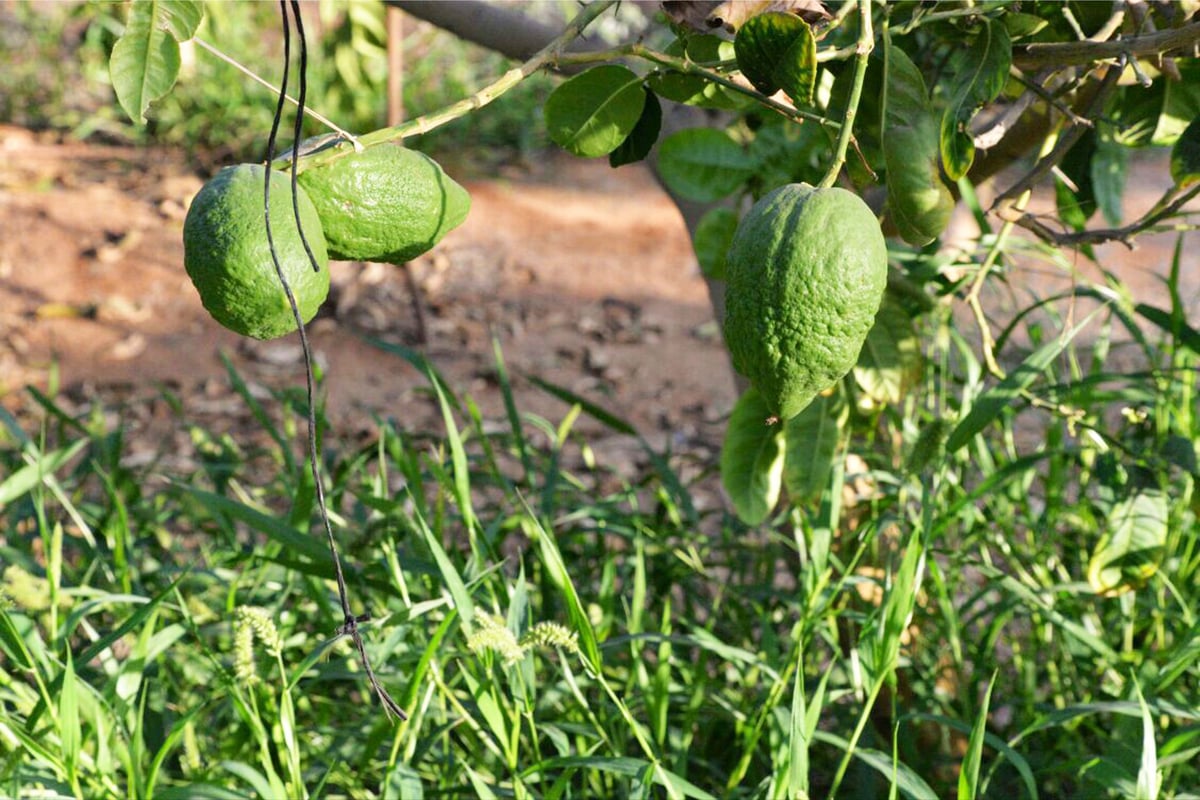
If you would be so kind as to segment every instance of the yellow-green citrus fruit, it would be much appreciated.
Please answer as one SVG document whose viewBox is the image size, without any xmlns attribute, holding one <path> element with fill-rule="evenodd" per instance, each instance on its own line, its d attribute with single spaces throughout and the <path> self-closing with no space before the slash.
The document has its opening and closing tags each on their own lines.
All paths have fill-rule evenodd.
<svg viewBox="0 0 1200 800">
<path fill-rule="evenodd" d="M 301 172 L 299 179 L 313 201 L 321 218 L 331 257 L 339 260 L 372 261 L 397 264 L 409 261 L 432 248 L 450 231 L 465 220 L 470 206 L 470 197 L 466 190 L 446 174 L 437 162 L 422 153 L 394 145 L 380 145 Z"/>
<path fill-rule="evenodd" d="M 242 164 L 224 168 L 203 186 L 190 205 L 184 225 L 184 265 L 208 312 L 222 325 L 238 333 L 260 339 L 270 339 L 292 332 L 298 328 L 284 289 L 275 270 L 268 243 L 263 206 L 264 166 Z M 303 233 L 321 269 L 313 270 L 295 222 L 289 176 L 279 172 L 271 172 L 270 215 L 272 236 L 282 269 L 305 322 L 310 321 L 328 294 L 330 279 L 325 241 L 317 211 L 302 189 L 297 194 Z"/>
<path fill-rule="evenodd" d="M 880 306 L 887 279 L 887 248 L 875 215 L 856 194 L 839 188 L 817 188 L 804 184 L 789 184 L 773 190 L 756 203 L 738 225 L 727 258 L 725 336 L 734 367 L 757 388 L 774 416 L 784 421 L 798 414 L 817 394 L 833 385 L 852 369 Z"/>
</svg>

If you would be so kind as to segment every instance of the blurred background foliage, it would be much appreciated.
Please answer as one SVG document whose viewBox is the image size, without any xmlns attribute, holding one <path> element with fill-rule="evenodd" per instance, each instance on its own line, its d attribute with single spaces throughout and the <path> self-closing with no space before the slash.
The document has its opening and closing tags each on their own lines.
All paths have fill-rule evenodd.
<svg viewBox="0 0 1200 800">
<path fill-rule="evenodd" d="M 151 108 L 147 126 L 132 125 L 114 100 L 107 70 L 108 54 L 123 28 L 124 2 L 27 2 L 0 4 L 0 60 L 6 65 L 0 78 L 0 120 L 37 130 L 54 129 L 78 139 L 118 144 L 158 144 L 183 148 L 201 170 L 210 171 L 225 163 L 260 160 L 274 109 L 273 93 L 195 43 L 184 44 L 182 75 L 174 91 Z M 373 0 L 322 0 L 304 4 L 309 50 L 308 105 L 352 132 L 363 133 L 386 125 L 387 49 L 386 8 Z M 485 170 L 507 161 L 520 160 L 548 145 L 540 108 L 554 84 L 550 75 L 535 75 L 495 102 L 487 114 L 469 115 L 411 143 L 453 163 Z M 407 119 L 431 111 L 474 92 L 512 66 L 505 58 L 406 15 L 402 42 L 404 115 Z M 209 3 L 198 36 L 267 81 L 276 83 L 281 75 L 283 51 L 277 4 L 264 2 L 230 3 Z M 571 3 L 527 3 L 525 11 L 549 21 L 569 15 Z M 306 136 L 328 132 L 312 118 L 306 120 Z M 292 71 L 292 95 L 298 88 Z"/>
</svg>

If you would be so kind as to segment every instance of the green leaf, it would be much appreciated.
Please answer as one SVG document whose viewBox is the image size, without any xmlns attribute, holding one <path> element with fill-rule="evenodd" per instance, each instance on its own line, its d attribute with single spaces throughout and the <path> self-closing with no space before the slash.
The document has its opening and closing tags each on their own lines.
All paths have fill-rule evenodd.
<svg viewBox="0 0 1200 800">
<path fill-rule="evenodd" d="M 951 180 L 957 180 L 967 173 L 973 162 L 976 149 L 967 126 L 979 107 L 995 99 L 1007 82 L 1011 65 L 1011 40 L 1005 27 L 985 19 L 981 29 L 960 63 L 960 70 L 955 77 L 950 103 L 943 114 L 941 128 L 941 149 L 944 168 Z"/>
<path fill-rule="evenodd" d="M 572 627 L 578 635 L 581 652 L 594 674 L 600 674 L 603 668 L 603 661 L 596 632 L 574 586 L 570 573 L 556 544 L 553 535 L 544 528 L 530 507 L 525 504 L 529 522 L 536 532 L 538 549 L 546 569 L 546 574 L 563 595 Z"/>
<path fill-rule="evenodd" d="M 139 0 L 139 4 L 153 6 L 152 15 L 157 25 L 164 28 L 178 43 L 190 40 L 195 34 L 204 16 L 204 3 L 200 0 L 161 0 L 153 1 Z"/>
<path fill-rule="evenodd" d="M 131 7 L 125 30 L 112 49 L 109 64 L 110 77 L 120 105 L 134 122 L 145 122 L 145 113 L 151 103 L 167 94 L 177 79 L 181 63 L 179 43 L 192 37 L 203 16 L 203 5 L 195 0 L 135 0 Z"/>
<path fill-rule="evenodd" d="M 996 673 L 994 670 L 976 714 L 976 719 L 972 728 L 959 776 L 957 791 L 958 800 L 975 800 L 979 794 L 979 776 L 984 742 L 987 728 L 986 724 L 992 691 L 996 680 Z"/>
<path fill-rule="evenodd" d="M 1180 59 L 1176 62 L 1180 75 L 1179 81 L 1162 75 L 1147 88 L 1139 85 L 1123 87 L 1108 107 L 1108 115 L 1116 124 L 1115 138 L 1121 144 L 1128 146 L 1173 146 L 1190 124 L 1200 113 L 1200 59 Z"/>
<path fill-rule="evenodd" d="M 243 523 L 281 545 L 289 553 L 319 564 L 329 560 L 329 551 L 321 539 L 308 535 L 274 515 L 269 514 L 237 501 L 215 493 L 189 486 L 182 490 L 197 500 L 213 515 L 219 517 L 224 516 Z"/>
<path fill-rule="evenodd" d="M 728 424 L 721 455 L 720 468 L 723 485 L 730 498 L 739 519 L 750 525 L 757 525 L 765 519 L 777 503 L 781 492 L 784 463 L 784 439 L 782 426 L 772 420 L 772 415 L 765 401 L 755 389 L 751 388 L 744 393 L 735 406 Z"/>
<path fill-rule="evenodd" d="M 705 277 L 715 280 L 724 280 L 726 259 L 739 219 L 737 213 L 729 208 L 720 207 L 709 210 L 698 222 L 693 237 L 693 245 L 701 270 Z"/>
<path fill-rule="evenodd" d="M 856 382 L 866 395 L 879 404 L 898 404 L 913 386 L 921 380 L 924 362 L 920 341 L 909 314 L 894 300 L 886 296 L 868 334 L 853 371 Z"/>
<path fill-rule="evenodd" d="M 888 208 L 902 238 L 911 245 L 922 246 L 934 240 L 947 227 L 954 205 L 953 197 L 942 180 L 938 166 L 939 148 L 937 126 L 922 74 L 905 52 L 889 43 L 884 49 L 884 87 L 880 137 L 887 174 Z"/>
<path fill-rule="evenodd" d="M 55 716 L 59 729 L 59 740 L 62 748 L 64 764 L 70 780 L 74 779 L 79 758 L 81 742 L 80 733 L 79 704 L 77 678 L 71 653 L 68 648 L 61 678 L 61 686 L 58 696 L 58 707 Z"/>
<path fill-rule="evenodd" d="M 1178 188 L 1183 189 L 1200 182 L 1200 115 L 1197 115 L 1182 133 L 1175 143 L 1172 149 L 1170 164 L 1170 173 Z"/>
<path fill-rule="evenodd" d="M 1001 16 L 1001 21 L 1008 33 L 1011 40 L 1015 40 L 1036 34 L 1048 25 L 1047 21 L 1041 17 L 1034 14 L 1008 11 Z"/>
<path fill-rule="evenodd" d="M 735 52 L 739 69 L 758 91 L 769 96 L 782 89 L 796 104 L 811 104 L 817 69 L 815 40 L 808 24 L 796 15 L 778 12 L 769 12 L 749 18 L 738 31 L 734 42 Z"/>
<path fill-rule="evenodd" d="M 550 138 L 567 151 L 582 157 L 599 157 L 612 152 L 632 133 L 642 115 L 646 95 L 641 86 L 642 79 L 626 67 L 616 65 L 603 65 L 588 70 L 571 78 L 555 88 L 545 102 L 544 116 Z"/>
<path fill-rule="evenodd" d="M 820 496 L 828 487 L 842 431 L 848 419 L 848 408 L 838 393 L 817 396 L 812 403 L 785 424 L 785 451 L 783 481 L 792 502 L 800 503 Z"/>
<path fill-rule="evenodd" d="M 1135 312 L 1174 337 L 1175 341 L 1200 356 L 1200 331 L 1189 325 L 1183 317 L 1176 318 L 1169 312 L 1163 309 L 1143 303 L 1139 303 L 1134 306 Z"/>
<path fill-rule="evenodd" d="M 855 747 L 836 734 L 819 729 L 813 736 L 814 740 L 827 743 L 838 750 L 852 752 L 855 759 L 874 770 L 890 785 L 894 785 L 902 796 L 911 800 L 939 800 L 939 796 L 914 769 L 903 762 L 895 759 L 892 754 L 859 745 Z M 892 798 L 896 795 L 886 795 Z"/>
<path fill-rule="evenodd" d="M 874 56 L 869 61 L 854 122 L 857 155 L 846 162 L 847 171 L 856 186 L 863 187 L 878 183 L 878 173 L 885 169 L 880 136 L 883 110 L 884 58 Z M 826 113 L 827 118 L 838 120 L 845 117 L 851 92 L 853 87 L 855 70 L 850 67 L 841 69 L 834 80 Z"/>
<path fill-rule="evenodd" d="M 647 156 L 657 141 L 661 128 L 662 114 L 661 105 L 655 95 L 647 89 L 643 89 L 645 96 L 645 103 L 637 123 L 626 139 L 614 150 L 609 155 L 610 166 L 616 167 L 641 161 Z"/>
<path fill-rule="evenodd" d="M 984 393 L 974 401 L 967 415 L 957 425 L 951 433 L 946 445 L 947 455 L 957 451 L 992 421 L 1037 378 L 1087 324 L 1101 311 L 1103 307 L 1094 311 L 1075 327 L 1036 350 L 994 387 Z"/>
<path fill-rule="evenodd" d="M 704 127 L 681 130 L 665 139 L 660 148 L 657 167 L 663 180 L 671 191 L 686 199 L 698 202 L 715 202 L 737 190 L 754 174 L 756 161 L 724 132 L 713 128 Z"/>
<path fill-rule="evenodd" d="M 1161 789 L 1163 776 L 1159 768 L 1156 742 L 1157 716 L 1151 713 L 1139 684 L 1135 679 L 1134 683 L 1138 698 L 1142 728 L 1142 749 L 1134 796 L 1135 800 L 1157 800 Z"/>
<path fill-rule="evenodd" d="M 37 486 L 60 469 L 88 445 L 88 440 L 79 438 L 66 447 L 46 453 L 33 452 L 31 462 L 11 473 L 0 484 L 0 510 Z"/>
<path fill-rule="evenodd" d="M 424 796 L 423 787 L 419 773 L 406 763 L 400 761 L 387 774 L 382 789 L 382 800 L 423 800 Z"/>
<path fill-rule="evenodd" d="M 1097 147 L 1097 136 L 1094 129 L 1088 129 L 1064 155 L 1059 167 L 1066 179 L 1055 177 L 1055 191 L 1057 210 L 1062 221 L 1076 230 L 1082 230 L 1097 207 L 1092 174 L 1092 163 Z"/>
<path fill-rule="evenodd" d="M 805 675 L 802 649 L 798 656 L 792 689 L 793 693 L 788 735 L 788 789 L 790 797 L 800 798 L 809 796 L 809 746 L 811 737 L 807 728 L 808 709 L 805 694 Z"/>
<path fill-rule="evenodd" d="M 731 110 L 745 106 L 754 101 L 714 83 L 698 75 L 691 75 L 673 71 L 651 76 L 647 82 L 650 88 L 662 97 L 675 102 L 707 108 Z M 734 60 L 735 56 L 733 42 L 711 34 L 689 36 L 684 40 L 676 40 L 670 43 L 664 51 L 668 56 L 683 57 L 697 65 L 705 65 Z"/>
<path fill-rule="evenodd" d="M 1119 226 L 1123 220 L 1122 203 L 1125 181 L 1127 148 L 1115 142 L 1110 136 L 1102 135 L 1098 137 L 1096 152 L 1090 164 L 1090 169 L 1096 202 L 1108 223 L 1113 226 Z"/>
<path fill-rule="evenodd" d="M 1166 495 L 1154 489 L 1135 493 L 1117 503 L 1108 516 L 1105 529 L 1089 561 L 1088 580 L 1093 590 L 1102 595 L 1112 596 L 1138 588 L 1157 571 L 1165 547 L 1168 530 L 1168 511 Z"/>
</svg>

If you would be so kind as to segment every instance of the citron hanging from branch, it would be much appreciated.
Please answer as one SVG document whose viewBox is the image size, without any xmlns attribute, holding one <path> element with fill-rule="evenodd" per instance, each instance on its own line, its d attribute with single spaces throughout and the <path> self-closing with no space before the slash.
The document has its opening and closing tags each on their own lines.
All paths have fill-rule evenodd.
<svg viewBox="0 0 1200 800">
<path fill-rule="evenodd" d="M 725 336 L 735 368 L 757 388 L 772 416 L 784 421 L 796 415 L 820 392 L 832 386 L 853 368 L 882 300 L 887 278 L 887 249 L 877 219 L 867 205 L 854 193 L 838 188 L 815 188 L 806 184 L 790 184 L 775 189 L 757 202 L 738 225 L 726 261 L 727 282 Z"/>
<path fill-rule="evenodd" d="M 224 168 L 203 186 L 191 203 L 183 229 L 185 268 L 209 313 L 222 325 L 238 333 L 260 339 L 272 339 L 297 330 L 296 321 L 284 289 L 275 270 L 266 233 L 263 206 L 264 166 L 241 164 Z M 279 262 L 304 322 L 310 321 L 328 294 L 330 279 L 325 239 L 317 211 L 302 189 L 298 189 L 298 204 L 305 237 L 320 268 L 314 271 L 301 239 L 293 210 L 290 181 L 284 173 L 271 172 L 270 216 L 272 236 Z"/>
<path fill-rule="evenodd" d="M 400 264 L 409 261 L 432 248 L 450 231 L 464 221 L 470 208 L 470 197 L 466 190 L 446 174 L 437 162 L 420 152 L 394 145 L 384 144 L 342 157 L 328 164 L 303 171 L 298 179 L 311 198 L 321 219 L 332 259 Z"/>
</svg>

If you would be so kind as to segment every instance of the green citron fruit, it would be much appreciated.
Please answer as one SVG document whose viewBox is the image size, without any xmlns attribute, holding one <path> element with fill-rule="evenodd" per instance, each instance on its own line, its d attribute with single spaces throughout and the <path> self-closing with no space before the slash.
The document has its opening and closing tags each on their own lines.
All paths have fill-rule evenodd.
<svg viewBox="0 0 1200 800">
<path fill-rule="evenodd" d="M 757 202 L 738 225 L 726 261 L 726 301 L 725 336 L 734 367 L 761 393 L 773 415 L 784 421 L 796 415 L 819 393 L 833 385 L 852 369 L 882 301 L 887 275 L 887 248 L 876 217 L 856 194 L 839 188 L 815 188 L 806 184 L 790 184 L 774 189 Z"/>
<path fill-rule="evenodd" d="M 238 333 L 260 339 L 272 339 L 296 330 L 297 326 L 290 303 L 276 271 L 269 249 L 263 210 L 264 166 L 253 164 L 242 164 L 223 168 L 201 188 L 189 207 L 183 230 L 185 268 L 209 313 L 222 325 Z M 325 241 L 317 211 L 302 190 L 297 195 L 304 235 L 321 269 L 313 270 L 295 222 L 289 176 L 279 172 L 271 172 L 270 214 L 272 235 L 282 270 L 305 322 L 310 321 L 329 292 L 330 278 Z"/>
<path fill-rule="evenodd" d="M 465 220 L 470 206 L 470 197 L 466 190 L 446 174 L 437 162 L 420 152 L 393 145 L 380 145 L 301 172 L 299 179 L 313 201 L 322 220 L 331 258 L 340 260 L 369 261 L 398 264 L 409 261 L 432 248 L 450 231 Z"/>
</svg>

